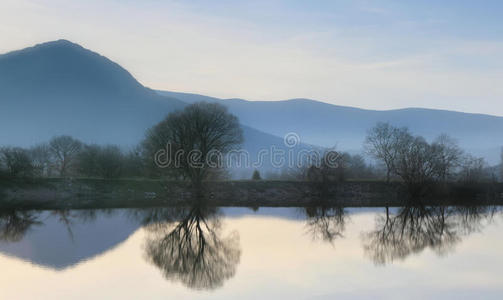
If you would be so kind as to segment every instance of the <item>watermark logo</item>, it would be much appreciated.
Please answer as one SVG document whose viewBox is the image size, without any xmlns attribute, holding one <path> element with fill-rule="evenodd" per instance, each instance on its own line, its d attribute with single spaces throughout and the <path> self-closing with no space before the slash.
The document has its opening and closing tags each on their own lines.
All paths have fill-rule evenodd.
<svg viewBox="0 0 503 300">
<path fill-rule="evenodd" d="M 283 139 L 285 147 L 292 148 L 298 146 L 300 143 L 300 138 L 298 134 L 293 132 L 290 132 L 285 135 Z"/>
</svg>

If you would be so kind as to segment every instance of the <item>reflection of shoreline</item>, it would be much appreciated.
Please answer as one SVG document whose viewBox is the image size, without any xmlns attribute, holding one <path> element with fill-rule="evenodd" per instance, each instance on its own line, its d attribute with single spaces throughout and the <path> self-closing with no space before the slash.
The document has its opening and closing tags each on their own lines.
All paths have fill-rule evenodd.
<svg viewBox="0 0 503 300">
<path fill-rule="evenodd" d="M 419 253 L 426 249 L 430 249 L 440 256 L 446 255 L 453 250 L 457 244 L 465 237 L 484 228 L 484 222 L 490 222 L 493 218 L 494 214 L 500 211 L 499 207 L 485 206 L 409 206 L 398 208 L 395 213 L 390 212 L 390 208 L 385 208 L 385 212 L 377 217 L 375 230 L 362 234 L 364 252 L 376 265 L 384 265 L 389 264 L 396 260 L 404 260 L 410 255 Z"/>
<path fill-rule="evenodd" d="M 14 230 L 22 233 L 16 241 L 4 239 L 0 240 L 0 252 L 4 255 L 22 260 L 58 271 L 64 270 L 86 261 L 102 255 L 118 247 L 132 235 L 141 226 L 136 222 L 132 222 L 125 217 L 123 210 L 56 210 L 52 211 L 12 211 L 8 213 L 27 215 L 28 219 L 33 221 L 29 227 L 19 227 Z M 2 210 L 0 218 L 0 232 L 4 232 L 14 225 L 6 223 L 13 218 L 5 216 L 6 211 Z"/>
</svg>

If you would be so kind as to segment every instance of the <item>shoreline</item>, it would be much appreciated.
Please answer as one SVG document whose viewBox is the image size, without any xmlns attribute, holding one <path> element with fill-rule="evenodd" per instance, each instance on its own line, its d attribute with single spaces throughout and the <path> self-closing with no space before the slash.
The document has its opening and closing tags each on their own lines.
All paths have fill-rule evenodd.
<svg viewBox="0 0 503 300">
<path fill-rule="evenodd" d="M 481 183 L 470 185 L 452 183 L 435 186 L 430 196 L 411 202 L 405 187 L 399 182 L 387 183 L 383 181 L 350 181 L 335 183 L 321 187 L 315 183 L 302 181 L 261 181 L 244 180 L 233 181 L 205 182 L 203 191 L 199 192 L 209 205 L 243 207 L 291 207 L 314 206 L 372 207 L 396 207 L 408 205 L 503 205 L 503 183 Z M 80 178 L 73 179 L 53 178 L 27 180 L 5 181 L 0 182 L 0 209 L 64 209 L 97 208 L 154 207 L 190 205 L 197 193 L 189 187 L 187 182 L 168 181 L 147 179 L 123 179 L 111 180 Z"/>
</svg>

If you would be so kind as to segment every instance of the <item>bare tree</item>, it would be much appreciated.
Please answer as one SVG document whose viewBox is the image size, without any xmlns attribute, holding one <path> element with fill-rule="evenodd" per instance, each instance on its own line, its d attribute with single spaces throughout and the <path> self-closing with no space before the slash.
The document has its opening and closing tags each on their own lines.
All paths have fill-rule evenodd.
<svg viewBox="0 0 503 300">
<path fill-rule="evenodd" d="M 379 122 L 378 124 L 368 131 L 367 136 L 364 143 L 364 147 L 368 155 L 381 162 L 386 166 L 386 182 L 390 182 L 390 177 L 393 172 L 394 164 L 397 153 L 397 143 L 399 142 L 398 138 L 403 134 L 407 133 L 407 129 L 404 128 L 400 129 L 392 126 L 388 123 Z"/>
<path fill-rule="evenodd" d="M 69 169 L 72 163 L 74 163 L 76 157 L 82 147 L 82 143 L 79 141 L 69 136 L 63 136 L 54 137 L 49 144 L 51 152 L 55 159 L 60 176 L 66 176 Z"/>
<path fill-rule="evenodd" d="M 109 145 L 101 148 L 98 154 L 97 161 L 99 175 L 104 178 L 118 178 L 122 173 L 123 168 L 124 156 L 118 146 L 113 145 Z"/>
<path fill-rule="evenodd" d="M 38 176 L 51 176 L 51 153 L 49 145 L 47 143 L 43 143 L 33 147 L 29 150 L 29 154 L 34 168 Z"/>
<path fill-rule="evenodd" d="M 436 138 L 432 145 L 437 153 L 437 165 L 438 169 L 440 178 L 444 181 L 453 175 L 456 169 L 460 166 L 463 153 L 462 149 L 458 146 L 457 141 L 450 137 L 446 134 L 442 134 Z"/>
<path fill-rule="evenodd" d="M 145 163 L 141 155 L 142 151 L 141 146 L 139 145 L 132 149 L 127 152 L 124 156 L 124 162 L 123 166 L 122 171 L 123 176 L 128 177 L 141 177 L 145 176 Z"/>
<path fill-rule="evenodd" d="M 84 145 L 78 155 L 77 160 L 77 166 L 78 172 L 82 175 L 89 177 L 93 177 L 98 176 L 98 156 L 101 149 L 99 145 L 91 144 L 93 145 Z"/>
<path fill-rule="evenodd" d="M 482 181 L 488 181 L 490 176 L 487 171 L 487 165 L 486 161 L 482 158 L 475 157 L 471 155 L 466 155 L 462 160 L 461 166 L 461 170 L 459 174 L 459 180 L 465 183 L 474 183 Z"/>
<path fill-rule="evenodd" d="M 0 165 L 2 165 L 9 177 L 32 177 L 34 168 L 30 158 L 27 151 L 24 149 L 16 147 L 4 147 L 0 149 Z"/>
<path fill-rule="evenodd" d="M 397 147 L 397 156 L 394 163 L 394 172 L 403 180 L 412 196 L 420 196 L 423 191 L 424 193 L 424 188 L 437 179 L 439 174 L 438 151 L 430 145 L 421 137 L 414 137 L 410 134 L 404 135 L 399 138 L 400 141 Z"/>
<path fill-rule="evenodd" d="M 501 150 L 501 155 L 500 170 L 500 181 L 502 181 L 503 183 L 503 146 Z"/>
<path fill-rule="evenodd" d="M 349 160 L 347 166 L 349 175 L 347 176 L 353 179 L 367 179 L 376 177 L 375 171 L 372 166 L 367 164 L 363 156 L 359 154 L 355 155 L 349 155 Z"/>
<path fill-rule="evenodd" d="M 214 163 L 218 166 L 218 162 L 214 161 L 220 157 L 209 153 L 218 153 L 223 155 L 242 142 L 242 132 L 237 118 L 228 112 L 224 106 L 214 103 L 199 102 L 188 106 L 184 110 L 171 113 L 162 121 L 147 132 L 147 136 L 143 143 L 146 154 L 152 161 L 162 150 L 166 150 L 163 156 L 167 160 L 164 169 L 171 171 L 170 175 L 189 179 L 197 187 L 208 176 L 211 171 L 216 170 Z"/>
<path fill-rule="evenodd" d="M 107 178 L 107 179 L 120 177 L 124 168 L 125 159 L 124 155 L 118 146 L 114 145 L 101 146 L 97 145 L 85 145 L 78 155 L 78 171 L 82 174 L 91 177 L 95 177 Z"/>
</svg>

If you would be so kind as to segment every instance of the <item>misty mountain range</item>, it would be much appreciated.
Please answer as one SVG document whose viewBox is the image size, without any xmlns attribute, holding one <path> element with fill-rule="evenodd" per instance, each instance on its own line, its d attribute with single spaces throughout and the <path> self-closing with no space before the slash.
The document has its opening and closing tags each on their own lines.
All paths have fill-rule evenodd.
<svg viewBox="0 0 503 300">
<path fill-rule="evenodd" d="M 389 122 L 395 126 L 410 128 L 413 133 L 424 136 L 427 140 L 432 140 L 442 133 L 446 133 L 457 139 L 462 147 L 496 162 L 503 142 L 503 117 L 432 109 L 412 108 L 382 111 L 370 110 L 334 105 L 308 99 L 294 99 L 279 101 L 248 101 L 241 99 L 222 99 L 194 94 L 164 91 L 158 91 L 162 95 L 179 99 L 188 103 L 203 101 L 216 102 L 226 105 L 232 113 L 238 116 L 242 124 L 279 136 L 283 136 L 290 132 L 296 132 L 304 143 L 326 147 L 335 147 L 345 150 L 361 150 L 367 130 L 372 127 L 378 122 Z"/>
<path fill-rule="evenodd" d="M 245 141 L 243 147 L 253 153 L 273 145 L 283 146 L 283 137 L 286 133 L 295 132 L 300 136 L 303 143 L 325 147 L 337 145 L 337 149 L 360 151 L 367 130 L 379 121 L 386 121 L 398 126 L 408 126 L 413 133 L 432 139 L 441 133 L 446 133 L 459 140 L 461 146 L 474 154 L 485 156 L 491 164 L 498 161 L 499 150 L 502 145 L 503 117 L 439 110 L 414 108 L 383 111 L 368 110 L 334 105 L 307 99 L 296 99 L 281 101 L 248 101 L 241 99 L 220 99 L 201 95 L 164 91 L 155 91 L 143 86 L 125 69 L 105 57 L 65 40 L 59 40 L 0 55 L 0 128 L 0 145 L 30 146 L 48 140 L 54 135 L 69 134 L 87 143 L 114 144 L 129 147 L 141 141 L 146 129 L 154 125 L 170 112 L 183 108 L 186 104 L 204 100 L 222 103 L 239 118 L 243 126 Z"/>
</svg>

